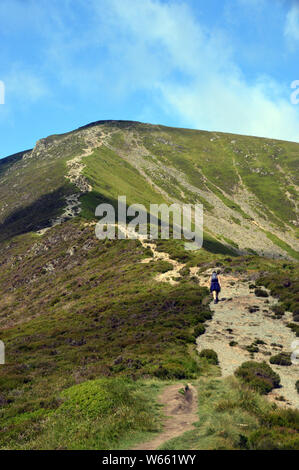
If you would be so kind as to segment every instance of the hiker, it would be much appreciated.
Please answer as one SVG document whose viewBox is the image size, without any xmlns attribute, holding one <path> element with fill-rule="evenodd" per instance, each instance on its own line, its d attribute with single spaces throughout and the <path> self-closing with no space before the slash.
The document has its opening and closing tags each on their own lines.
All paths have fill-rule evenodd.
<svg viewBox="0 0 299 470">
<path fill-rule="evenodd" d="M 214 270 L 211 275 L 210 292 L 212 293 L 214 300 L 214 304 L 217 304 L 219 299 L 218 298 L 219 293 L 221 290 L 221 283 L 218 275 L 216 271 Z"/>
</svg>

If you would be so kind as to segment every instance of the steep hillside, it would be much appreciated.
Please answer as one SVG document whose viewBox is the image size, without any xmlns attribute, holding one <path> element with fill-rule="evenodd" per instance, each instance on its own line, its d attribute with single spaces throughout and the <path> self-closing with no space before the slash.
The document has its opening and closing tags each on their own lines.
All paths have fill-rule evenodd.
<svg viewBox="0 0 299 470">
<path fill-rule="evenodd" d="M 131 122 L 108 121 L 95 123 L 67 134 L 49 137 L 38 142 L 34 149 L 16 157 L 8 157 L 0 168 L 0 204 L 1 238 L 47 227 L 50 219 L 56 223 L 78 213 L 81 204 L 81 216 L 92 218 L 97 203 L 104 200 L 115 202 L 118 195 L 126 194 L 128 203 L 142 203 L 148 205 L 155 202 L 204 203 L 204 230 L 210 236 L 239 253 L 253 252 L 272 257 L 298 257 L 298 162 L 299 144 L 244 136 L 163 127 Z"/>
<path fill-rule="evenodd" d="M 227 376 L 227 362 L 230 357 L 237 358 L 229 373 L 236 373 L 241 360 L 269 361 L 279 352 L 289 359 L 289 342 L 299 336 L 298 318 L 298 214 L 297 205 L 299 144 L 258 138 L 163 127 L 133 122 L 104 121 L 89 125 L 69 133 L 40 140 L 33 149 L 0 160 L 0 338 L 6 346 L 6 364 L 0 366 L 0 448 L 5 449 L 106 449 L 143 448 L 143 443 L 155 441 L 168 448 L 299 448 L 297 403 L 298 365 L 292 364 L 285 370 L 283 365 L 275 363 L 274 370 L 282 375 L 268 401 L 261 395 L 260 383 L 243 383 L 240 377 L 221 379 L 221 373 Z M 95 208 L 101 201 L 116 204 L 118 195 L 126 195 L 128 204 L 141 202 L 148 208 L 150 203 L 204 203 L 204 246 L 198 251 L 186 251 L 182 240 L 98 240 L 95 235 Z M 156 398 L 161 393 L 167 403 L 169 390 L 178 392 L 172 399 L 185 403 L 185 392 L 192 390 L 193 399 L 198 393 L 200 418 L 195 433 L 180 419 L 181 432 L 171 433 L 175 443 L 160 438 L 164 418 Z M 221 269 L 224 280 L 221 302 L 215 307 L 210 305 L 207 276 L 215 266 Z M 262 286 L 269 288 L 265 298 L 255 298 Z M 267 377 L 260 380 L 267 393 L 271 380 Z M 192 418 L 196 415 L 196 402 L 192 402 Z M 246 425 L 240 435 L 240 422 Z M 270 331 L 260 331 L 265 324 Z"/>
</svg>

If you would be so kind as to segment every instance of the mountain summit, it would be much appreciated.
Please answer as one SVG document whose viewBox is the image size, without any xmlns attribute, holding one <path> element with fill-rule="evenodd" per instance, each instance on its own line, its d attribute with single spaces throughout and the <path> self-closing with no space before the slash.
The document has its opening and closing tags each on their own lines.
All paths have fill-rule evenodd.
<svg viewBox="0 0 299 470">
<path fill-rule="evenodd" d="M 204 229 L 207 236 L 239 253 L 255 253 L 271 257 L 295 257 L 298 249 L 298 162 L 299 144 L 260 138 L 212 132 L 183 129 L 125 121 L 99 121 L 62 135 L 54 135 L 38 141 L 35 148 L 0 160 L 0 227 L 2 240 L 17 234 L 40 230 L 77 215 L 91 219 L 94 214 L 95 207 L 100 202 L 117 200 L 118 195 L 126 194 L 129 204 L 142 202 L 146 206 L 154 202 L 202 203 L 204 208 Z"/>
</svg>

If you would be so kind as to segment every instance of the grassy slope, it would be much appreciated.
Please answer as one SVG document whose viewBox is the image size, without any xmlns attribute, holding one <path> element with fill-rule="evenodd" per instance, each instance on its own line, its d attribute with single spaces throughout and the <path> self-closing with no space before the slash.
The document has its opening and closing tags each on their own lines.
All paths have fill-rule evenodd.
<svg viewBox="0 0 299 470">
<path fill-rule="evenodd" d="M 199 419 L 195 426 L 195 430 L 190 431 L 177 438 L 167 442 L 160 448 L 166 450 L 195 450 L 221 450 L 225 449 L 238 450 L 299 450 L 299 412 L 297 411 L 279 409 L 265 399 L 256 392 L 244 386 L 233 377 L 223 380 L 218 378 L 202 379 L 197 383 L 198 391 L 198 411 Z"/>
<path fill-rule="evenodd" d="M 65 205 L 64 196 L 73 193 L 77 192 L 77 188 L 70 184 L 65 178 L 67 172 L 66 162 L 79 153 L 83 147 L 81 138 L 77 135 L 68 140 L 61 136 L 45 138 L 45 144 L 39 144 L 32 153 L 30 158 L 7 160 L 11 163 L 3 165 L 2 172 L 0 167 L 0 241 L 8 239 L 15 235 L 29 232 L 48 225 L 48 221 L 61 213 Z"/>
<path fill-rule="evenodd" d="M 283 142 L 266 139 L 227 134 L 168 128 L 159 126 L 159 131 L 155 128 L 145 136 L 143 140 L 146 146 L 153 154 L 163 158 L 178 169 L 183 171 L 188 176 L 191 183 L 199 187 L 204 184 L 201 174 L 202 172 L 210 184 L 215 185 L 227 193 L 227 195 L 233 196 L 234 190 L 239 181 L 237 170 L 240 174 L 244 183 L 258 198 L 264 210 L 270 209 L 274 215 L 276 223 L 283 223 L 295 218 L 294 209 L 285 196 L 285 190 L 287 186 L 286 180 L 276 166 L 279 163 L 287 174 L 292 176 L 297 185 L 295 169 L 298 164 L 298 144 L 289 142 Z M 164 141 L 155 142 L 157 138 Z M 260 173 L 252 172 L 258 169 Z M 168 143 L 174 142 L 175 146 Z M 197 167 L 201 169 L 200 174 Z"/>
<path fill-rule="evenodd" d="M 87 129 L 100 138 L 102 133 L 114 132 L 108 139 L 110 149 L 104 146 L 85 159 L 86 165 L 85 174 L 93 185 L 93 192 L 83 198 L 84 210 L 82 215 L 91 219 L 96 204 L 105 200 L 114 201 L 119 194 L 126 194 L 129 202 L 141 202 L 148 206 L 149 202 L 165 202 L 165 197 L 144 179 L 129 161 L 136 151 L 147 161 L 159 163 L 161 171 L 152 173 L 148 168 L 144 168 L 150 179 L 171 197 L 188 203 L 203 202 L 206 213 L 213 214 L 214 206 L 205 197 L 197 195 L 183 186 L 167 169 L 162 172 L 165 165 L 181 172 L 190 184 L 203 191 L 211 191 L 230 211 L 230 222 L 237 230 L 250 228 L 251 215 L 247 213 L 245 202 L 251 204 L 253 212 L 265 222 L 265 233 L 269 240 L 291 256 L 297 257 L 295 237 L 296 228 L 293 223 L 297 216 L 295 210 L 298 156 L 298 144 L 244 136 L 147 125 L 139 123 L 107 122 L 59 136 L 51 136 L 39 143 L 29 159 L 9 158 L 0 168 L 0 223 L 5 221 L 5 225 L 0 226 L 2 239 L 46 225 L 48 219 L 52 218 L 62 211 L 64 195 L 78 190 L 64 179 L 66 172 L 66 162 L 81 152 L 84 147 Z M 237 193 L 241 183 L 255 198 L 255 202 L 246 201 Z M 235 248 L 237 241 L 226 233 L 222 240 Z M 278 236 L 285 231 L 294 238 L 291 244 Z M 211 234 L 220 241 L 218 232 Z M 127 162 L 123 157 L 124 152 L 128 154 Z M 16 191 L 21 196 L 16 199 Z"/>
<path fill-rule="evenodd" d="M 146 438 L 146 433 L 159 430 L 159 412 L 146 398 L 149 393 L 152 399 L 168 379 L 198 378 L 210 368 L 195 355 L 193 328 L 210 316 L 203 303 L 207 291 L 197 287 L 185 272 L 180 286 L 175 288 L 165 284 L 155 284 L 152 279 L 155 274 L 169 268 L 165 261 L 146 265 L 137 262 L 148 255 L 136 241 L 101 242 L 94 239 L 90 227 L 85 227 L 79 222 L 70 222 L 54 229 L 43 239 L 34 236 L 35 246 L 31 235 L 18 237 L 2 248 L 7 257 L 1 271 L 1 336 L 7 347 L 7 366 L 0 369 L 0 390 L 2 431 L 0 435 L 0 446 L 5 448 L 124 448 Z M 197 253 L 188 253 L 187 266 L 198 265 L 204 268 L 217 264 L 224 270 L 276 273 L 287 268 L 281 261 L 270 261 L 255 257 L 229 257 L 224 253 L 215 254 L 204 249 Z M 258 428 L 260 408 L 254 415 L 243 413 L 241 404 L 233 417 L 226 421 L 227 438 L 222 439 L 218 425 L 210 439 L 198 437 L 200 446 L 238 448 L 238 429 L 236 421 L 247 416 L 251 424 L 249 429 L 253 434 Z M 100 377 L 108 377 L 112 396 L 107 398 L 112 408 L 117 405 L 116 416 L 98 409 L 98 381 Z M 172 256 L 180 259 L 186 253 L 178 243 L 161 241 L 160 249 L 168 248 Z M 115 405 L 114 390 L 118 398 L 119 384 L 114 378 L 128 376 L 135 380 L 135 385 L 122 383 L 125 398 Z M 220 417 L 224 423 L 229 413 L 215 414 L 215 424 Z M 107 423 L 107 433 L 98 432 L 103 421 Z M 228 400 L 236 400 L 228 387 L 225 393 Z M 207 425 L 202 423 L 199 436 L 207 434 Z M 56 267 L 54 272 L 44 270 L 50 262 Z M 294 265 L 289 263 L 289 277 L 294 277 Z M 134 419 L 134 410 L 144 410 L 139 418 Z M 206 418 L 214 402 L 207 401 Z M 153 385 L 150 376 L 162 381 Z M 256 399 L 253 395 L 248 395 L 252 406 Z M 93 415 L 94 406 L 102 420 Z M 70 417 L 74 406 L 77 410 L 75 417 Z M 68 423 L 67 432 L 63 430 L 62 423 Z M 91 392 L 90 402 L 84 401 Z M 71 246 L 74 254 L 67 253 Z M 97 380 L 88 385 L 87 380 Z M 82 382 L 87 388 L 79 388 Z M 123 424 L 120 428 L 119 415 Z M 219 391 L 225 386 L 219 384 Z"/>
<path fill-rule="evenodd" d="M 279 238 L 278 233 L 290 232 L 292 226 L 293 246 L 296 246 L 295 238 L 296 229 L 293 223 L 297 216 L 295 206 L 297 194 L 294 186 L 297 182 L 294 170 L 298 153 L 298 144 L 288 143 L 257 138 L 225 134 L 169 128 L 161 126 L 148 126 L 136 123 L 135 127 L 131 124 L 120 128 L 116 125 L 110 143 L 112 150 L 101 148 L 93 156 L 88 159 L 85 174 L 91 181 L 97 193 L 114 198 L 126 188 L 129 202 L 143 202 L 147 207 L 148 201 L 161 202 L 164 197 L 152 188 L 136 170 L 123 159 L 123 154 L 127 155 L 126 161 L 135 160 L 133 154 L 137 151 L 144 161 L 143 168 L 149 179 L 172 199 L 190 203 L 203 203 L 205 212 L 213 214 L 213 206 L 207 199 L 189 190 L 165 168 L 170 167 L 182 173 L 189 183 L 200 190 L 211 191 L 230 210 L 234 211 L 237 216 L 230 215 L 232 225 L 246 226 L 246 222 L 255 219 L 247 213 L 244 202 L 249 203 L 237 194 L 241 183 L 255 198 L 255 202 L 250 202 L 252 211 L 263 220 L 267 229 L 263 231 L 270 241 L 294 258 L 298 258 L 298 252 L 287 243 Z M 233 248 L 238 248 L 238 244 L 226 236 L 221 239 Z M 124 171 L 126 182 L 134 181 L 133 187 L 116 177 Z M 286 190 L 291 196 L 292 201 L 286 197 Z M 157 165 L 156 170 L 150 169 L 152 164 Z M 221 237 L 216 232 L 216 238 L 220 241 Z M 276 234 L 271 233 L 272 226 Z"/>
<path fill-rule="evenodd" d="M 93 152 L 91 156 L 84 158 L 85 167 L 84 174 L 92 184 L 93 190 L 91 194 L 84 195 L 81 199 L 83 206 L 82 217 L 93 218 L 96 205 L 102 201 L 111 202 L 116 208 L 118 196 L 126 196 L 128 204 L 138 203 L 143 204 L 148 208 L 151 201 L 158 203 L 166 202 L 160 194 L 154 191 L 149 184 L 147 184 L 135 168 L 118 156 L 118 154 L 105 147 Z"/>
<path fill-rule="evenodd" d="M 6 343 L 7 365 L 0 369 L 1 420 L 3 425 L 0 435 L 1 446 L 25 445 L 27 434 L 23 432 L 37 417 L 41 419 L 48 410 L 58 408 L 60 390 L 86 380 L 102 376 L 126 375 L 133 378 L 144 377 L 173 378 L 196 377 L 201 369 L 196 359 L 189 354 L 189 345 L 195 345 L 194 326 L 210 317 L 209 309 L 202 304 L 206 294 L 206 289 L 199 289 L 191 282 L 184 282 L 180 288 L 153 282 L 153 276 L 168 268 L 168 263 L 161 262 L 144 265 L 137 262 L 147 255 L 139 242 L 131 241 L 100 242 L 93 237 L 91 228 L 70 222 L 54 229 L 43 240 L 35 238 L 35 246 L 30 235 L 24 235 L 2 246 L 6 261 L 2 266 L 0 283 L 2 304 L 0 308 L 1 328 L 1 339 Z M 73 256 L 68 253 L 70 246 L 75 250 Z M 18 415 L 21 420 L 17 423 L 12 419 Z"/>
<path fill-rule="evenodd" d="M 28 412 L 9 419 L 5 423 L 8 428 L 7 446 L 17 449 L 43 450 L 59 449 L 78 450 L 91 449 L 95 450 L 108 449 L 125 449 L 131 447 L 134 443 L 145 440 L 154 433 L 159 432 L 161 428 L 160 421 L 159 406 L 156 402 L 157 394 L 167 384 L 154 380 L 144 380 L 134 381 L 122 378 L 101 378 L 94 380 L 89 380 L 70 387 L 61 392 L 57 401 L 56 408 L 40 409 L 34 412 Z"/>
<path fill-rule="evenodd" d="M 6 343 L 7 365 L 0 369 L 0 392 L 1 416 L 0 446 L 6 448 L 72 447 L 119 448 L 126 445 L 125 436 L 129 433 L 131 443 L 144 433 L 155 430 L 159 424 L 156 412 L 146 398 L 149 393 L 153 397 L 165 380 L 199 377 L 206 369 L 206 365 L 199 360 L 194 351 L 194 327 L 210 316 L 205 301 L 206 291 L 198 288 L 185 272 L 178 288 L 153 282 L 155 274 L 169 269 L 166 262 L 144 265 L 138 262 L 148 255 L 136 241 L 98 242 L 90 227 L 83 226 L 84 219 L 93 217 L 95 204 L 105 200 L 114 203 L 118 194 L 126 194 L 129 202 L 163 202 L 163 197 L 129 164 L 119 157 L 118 151 L 102 148 L 85 159 L 87 163 L 85 173 L 93 185 L 93 192 L 82 197 L 83 211 L 80 219 L 55 228 L 41 238 L 31 233 L 33 207 L 36 215 L 33 226 L 40 223 L 41 208 L 45 218 L 59 213 L 63 195 L 77 190 L 65 182 L 66 161 L 76 155 L 84 147 L 79 133 L 74 132 L 66 144 L 60 136 L 48 139 L 49 146 L 44 156 L 22 161 L 17 159 L 2 168 L 0 190 L 3 209 L 4 194 L 9 205 L 4 210 L 5 217 L 15 216 L 1 227 L 1 236 L 8 241 L 0 243 L 0 316 L 1 338 Z M 271 200 L 283 197 L 286 181 L 278 169 L 270 178 L 278 186 L 277 193 L 268 192 L 267 185 L 259 184 L 256 174 L 248 175 L 245 154 L 232 152 L 231 141 L 236 139 L 238 152 L 250 146 L 255 166 L 271 165 L 270 153 L 277 152 L 282 170 L 294 174 L 297 151 L 296 144 L 273 142 L 273 148 L 262 151 L 263 139 L 224 135 L 211 141 L 211 133 L 130 124 L 130 129 L 157 158 L 184 171 L 192 185 L 213 188 L 228 207 L 234 206 L 241 217 L 246 215 L 233 198 L 233 186 L 238 182 L 235 161 L 242 178 L 262 202 L 267 204 L 267 215 L 281 228 L 293 215 L 292 206 L 282 207 Z M 198 265 L 204 269 L 217 263 L 222 269 L 248 272 L 257 275 L 262 271 L 271 281 L 275 294 L 286 300 L 278 286 L 287 270 L 292 283 L 297 275 L 295 265 L 288 270 L 282 261 L 272 261 L 253 256 L 238 257 L 233 249 L 226 247 L 212 235 L 206 234 L 203 249 L 195 253 L 186 252 L 179 241 L 158 241 L 158 247 L 190 266 Z M 107 376 L 111 382 L 111 396 L 106 396 L 110 404 L 119 394 L 119 383 L 124 390 L 124 405 L 115 410 L 122 415 L 123 428 L 119 429 L 120 422 L 103 412 L 100 419 L 107 420 L 107 434 L 99 434 L 100 423 L 85 406 L 84 395 L 90 392 L 96 401 L 106 382 L 96 382 Z M 176 197 L 179 185 L 171 181 L 163 185 Z M 83 401 L 73 422 L 68 418 L 78 400 Z M 124 149 L 124 139 L 116 134 L 112 144 Z M 130 376 L 136 384 L 117 382 L 116 377 Z M 144 411 L 140 419 L 128 419 L 135 409 Z M 228 438 L 220 446 L 238 446 L 237 440 Z M 70 436 L 62 432 L 62 423 L 67 420 Z M 152 377 L 163 381 L 158 386 L 147 380 Z M 15 180 L 23 197 L 16 199 Z M 228 422 L 235 437 L 237 424 Z M 187 199 L 191 201 L 194 196 L 186 192 Z M 42 198 L 53 193 L 49 201 Z M 17 232 L 26 234 L 12 238 Z M 81 383 L 86 384 L 87 389 L 80 388 Z M 209 178 L 208 184 L 201 174 Z M 251 418 L 257 424 L 257 416 Z"/>
</svg>

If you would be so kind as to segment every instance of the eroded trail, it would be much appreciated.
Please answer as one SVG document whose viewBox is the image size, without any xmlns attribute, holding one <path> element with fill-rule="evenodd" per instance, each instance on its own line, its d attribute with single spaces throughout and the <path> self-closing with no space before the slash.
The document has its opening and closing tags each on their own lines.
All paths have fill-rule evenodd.
<svg viewBox="0 0 299 470">
<path fill-rule="evenodd" d="M 223 378 L 230 375 L 244 362 L 250 360 L 265 361 L 269 363 L 269 357 L 280 352 L 290 352 L 292 343 L 296 340 L 296 336 L 286 325 L 292 321 L 292 314 L 288 312 L 281 318 L 275 317 L 270 307 L 278 301 L 272 297 L 262 298 L 255 296 L 254 291 L 249 288 L 250 282 L 240 275 L 222 274 L 221 278 L 222 282 L 222 290 L 219 303 L 215 305 L 211 302 L 210 307 L 213 312 L 213 318 L 206 323 L 206 332 L 197 339 L 197 350 L 212 349 L 217 353 Z M 164 407 L 165 420 L 162 432 L 155 438 L 139 445 L 136 449 L 155 450 L 167 441 L 193 428 L 192 424 L 198 420 L 197 411 L 197 393 L 195 388 L 191 386 L 186 394 L 179 393 L 183 386 L 181 382 L 165 388 L 159 400 Z M 272 368 L 278 373 L 281 379 L 281 388 L 275 390 L 267 397 L 282 406 L 299 407 L 299 397 L 295 387 L 296 382 L 299 376 L 299 365 L 281 366 L 271 364 Z M 169 253 L 158 251 L 154 241 L 137 236 L 144 248 L 150 248 L 154 256 L 142 260 L 141 263 L 149 263 L 154 261 L 163 260 L 172 265 L 171 269 L 156 276 L 155 281 L 160 282 L 167 282 L 173 285 L 179 284 L 180 272 L 186 265 L 171 258 Z M 199 273 L 199 268 L 193 267 L 189 269 L 191 275 L 197 277 L 199 285 L 208 286 L 211 270 Z M 117 226 L 123 231 L 132 238 L 126 227 Z M 256 352 L 248 351 L 249 346 L 254 346 Z M 94 221 L 87 225 L 95 225 Z"/>
<path fill-rule="evenodd" d="M 244 362 L 250 360 L 269 361 L 269 357 L 283 351 L 287 352 L 291 350 L 291 343 L 296 340 L 295 334 L 286 326 L 292 319 L 292 314 L 288 312 L 281 318 L 276 318 L 269 307 L 278 301 L 270 296 L 266 298 L 256 297 L 250 286 L 250 282 L 241 276 L 221 275 L 222 283 L 221 301 L 217 304 L 211 302 L 210 307 L 213 312 L 213 317 L 206 325 L 206 333 L 197 339 L 197 350 L 212 349 L 217 352 L 223 378 L 230 375 Z M 165 388 L 160 400 L 164 407 L 166 418 L 163 432 L 153 440 L 140 445 L 135 449 L 156 449 L 171 438 L 176 437 L 191 429 L 193 424 L 197 419 L 196 389 L 192 388 L 192 406 L 187 407 L 187 413 L 179 412 L 174 402 L 180 398 L 178 394 L 181 384 Z M 281 388 L 275 390 L 267 397 L 284 406 L 299 407 L 299 400 L 295 385 L 299 375 L 299 366 L 295 364 L 288 366 L 270 365 L 278 373 L 281 379 Z M 142 246 L 152 249 L 153 258 L 147 258 L 141 261 L 146 264 L 154 260 L 164 260 L 173 265 L 172 269 L 155 277 L 157 281 L 168 282 L 174 285 L 179 282 L 180 270 L 186 265 L 171 259 L 168 253 L 159 252 L 153 242 L 141 239 Z M 199 285 L 208 286 L 211 270 L 198 274 L 199 268 L 191 267 L 191 275 L 198 277 Z M 254 344 L 258 351 L 251 352 L 246 349 Z M 285 401 L 280 400 L 281 395 Z"/>
<path fill-rule="evenodd" d="M 197 350 L 212 349 L 217 353 L 223 378 L 230 375 L 244 362 L 250 360 L 264 361 L 268 363 L 270 357 L 279 353 L 292 351 L 292 344 L 296 339 L 296 335 L 286 326 L 293 321 L 291 312 L 286 312 L 282 318 L 275 317 L 269 306 L 276 304 L 277 300 L 270 296 L 266 298 L 256 297 L 253 290 L 249 288 L 251 282 L 240 275 L 238 277 L 227 274 L 221 276 L 222 284 L 221 300 L 216 306 L 212 301 L 210 307 L 213 312 L 213 318 L 206 323 L 206 333 L 197 339 Z M 268 395 L 269 399 L 277 400 L 281 395 L 286 401 L 276 401 L 280 404 L 299 408 L 299 396 L 294 386 L 299 376 L 299 365 L 282 366 L 271 364 L 272 368 L 278 373 L 281 379 L 281 388 L 275 389 Z M 169 282 L 173 284 L 178 283 L 179 271 L 186 265 L 170 259 L 168 253 L 162 253 L 157 251 L 154 244 L 143 241 L 144 247 L 150 247 L 154 254 L 154 259 L 163 259 L 173 264 L 173 269 L 157 276 L 155 280 Z M 191 268 L 191 274 L 197 277 L 200 285 L 208 286 L 212 269 L 198 275 L 198 268 Z M 147 258 L 144 262 L 150 262 Z"/>
<path fill-rule="evenodd" d="M 133 449 L 135 450 L 156 450 L 164 443 L 172 439 L 193 428 L 193 423 L 198 420 L 197 409 L 197 391 L 192 385 L 188 384 L 188 388 L 186 391 L 181 383 L 166 387 L 160 396 L 159 401 L 163 406 L 163 412 L 166 418 L 164 423 L 163 430 L 160 434 L 153 439 L 140 444 Z"/>
<path fill-rule="evenodd" d="M 293 321 L 291 312 L 286 312 L 282 318 L 275 317 L 269 306 L 276 304 L 277 300 L 270 296 L 266 298 L 256 297 L 253 290 L 249 288 L 251 282 L 241 276 L 222 275 L 222 289 L 220 301 L 216 306 L 212 301 L 210 307 L 213 312 L 213 318 L 206 323 L 206 333 L 197 339 L 197 350 L 212 349 L 217 353 L 223 377 L 230 375 L 244 362 L 250 360 L 264 361 L 268 362 L 270 357 L 279 353 L 292 351 L 292 343 L 296 340 L 296 336 L 286 325 Z M 282 366 L 271 364 L 272 368 L 278 373 L 281 379 L 281 388 L 275 389 L 268 395 L 269 399 L 275 400 L 282 396 L 286 401 L 276 401 L 280 404 L 299 408 L 299 397 L 295 387 L 296 382 L 299 376 L 299 365 Z M 154 259 L 162 259 L 174 265 L 171 270 L 157 276 L 156 280 L 176 284 L 180 276 L 179 272 L 186 265 L 171 259 L 167 253 L 157 251 L 155 245 L 143 240 L 142 244 L 153 251 Z M 197 277 L 200 285 L 208 286 L 211 270 L 198 274 L 198 268 L 191 268 L 191 274 Z M 251 353 L 248 348 L 254 344 L 256 351 Z M 152 258 L 143 260 L 143 262 L 150 262 Z"/>
<path fill-rule="evenodd" d="M 266 298 L 256 297 L 253 290 L 249 289 L 250 282 L 241 277 L 226 276 L 222 275 L 222 289 L 220 301 L 216 306 L 212 302 L 210 306 L 214 317 L 206 323 L 206 333 L 198 338 L 197 343 L 198 350 L 209 349 L 216 351 L 223 376 L 232 375 L 236 369 L 244 362 L 250 360 L 265 361 L 269 364 L 269 358 L 281 352 L 291 352 L 291 345 L 296 340 L 296 336 L 286 325 L 292 321 L 292 314 L 288 312 L 281 318 L 276 318 L 269 307 L 278 301 L 270 296 Z M 295 387 L 295 383 L 299 376 L 299 365 L 282 366 L 271 364 L 272 369 L 280 375 L 282 388 L 274 389 L 268 398 L 273 399 L 283 396 L 286 402 L 276 402 L 295 407 L 299 407 L 299 397 Z M 208 272 L 204 274 L 204 282 L 208 282 L 209 274 Z M 256 352 L 251 352 L 246 349 L 252 345 Z M 238 344 L 231 345 L 233 341 Z"/>
<path fill-rule="evenodd" d="M 157 275 L 155 279 L 157 281 L 165 282 L 169 282 L 172 286 L 179 282 L 180 274 L 180 270 L 185 267 L 185 263 L 179 263 L 178 261 L 171 259 L 168 253 L 157 251 L 155 244 L 143 239 L 139 239 L 144 247 L 145 248 L 150 248 L 153 253 L 153 258 L 147 258 L 142 260 L 142 263 L 148 263 L 153 260 L 161 260 L 166 261 L 172 265 L 172 269 L 163 273 Z"/>
<path fill-rule="evenodd" d="M 37 231 L 37 234 L 42 235 L 46 233 L 50 229 L 80 214 L 81 210 L 81 206 L 80 197 L 85 194 L 92 191 L 92 187 L 83 173 L 85 167 L 84 158 L 89 156 L 93 153 L 95 149 L 107 144 L 109 139 L 113 133 L 113 131 L 107 132 L 103 132 L 101 137 L 94 136 L 90 130 L 86 130 L 85 134 L 85 149 L 78 155 L 66 162 L 68 172 L 64 177 L 76 187 L 78 191 L 65 197 L 65 202 L 66 204 L 62 214 L 49 222 L 49 226 Z"/>
</svg>

